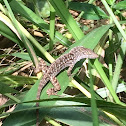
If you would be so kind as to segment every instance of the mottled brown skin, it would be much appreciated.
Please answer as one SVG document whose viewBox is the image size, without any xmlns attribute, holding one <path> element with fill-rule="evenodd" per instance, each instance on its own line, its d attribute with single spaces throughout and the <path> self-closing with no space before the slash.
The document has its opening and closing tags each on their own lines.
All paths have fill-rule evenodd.
<svg viewBox="0 0 126 126">
<path fill-rule="evenodd" d="M 94 59 L 98 57 L 98 55 L 91 50 L 83 47 L 81 46 L 77 47 L 75 47 L 68 53 L 61 56 L 53 62 L 50 66 L 46 66 L 46 62 L 45 64 L 44 60 L 41 60 L 39 64 L 40 64 L 38 68 L 42 70 L 36 70 L 36 72 L 42 71 L 44 74 L 40 82 L 38 89 L 37 96 L 37 100 L 41 99 L 40 98 L 40 95 L 42 90 L 48 81 L 52 81 L 50 82 L 52 83 L 54 87 L 50 89 L 47 90 L 47 94 L 49 95 L 53 95 L 57 93 L 57 91 L 59 91 L 61 89 L 59 83 L 56 78 L 56 75 L 62 70 L 67 67 L 68 67 L 67 73 L 69 77 L 71 75 L 71 71 L 76 63 L 82 59 L 88 58 L 90 59 Z M 36 104 L 37 108 L 39 105 L 38 101 Z M 38 126 L 39 124 L 38 120 L 37 118 L 37 123 L 36 125 Z M 38 108 L 37 110 L 37 116 L 38 114 Z"/>
</svg>

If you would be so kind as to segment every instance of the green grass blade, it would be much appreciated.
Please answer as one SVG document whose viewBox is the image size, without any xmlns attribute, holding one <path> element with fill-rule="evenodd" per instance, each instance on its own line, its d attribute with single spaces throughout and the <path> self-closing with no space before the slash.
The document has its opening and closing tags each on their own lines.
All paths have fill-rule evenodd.
<svg viewBox="0 0 126 126">
<path fill-rule="evenodd" d="M 121 69 L 125 55 L 126 51 L 126 42 L 122 42 L 121 47 L 122 51 L 121 49 L 120 52 L 118 56 L 117 62 L 115 68 L 113 77 L 112 81 L 112 85 L 115 91 L 117 89 L 119 78 L 121 70 Z"/>
<path fill-rule="evenodd" d="M 21 42 L 15 34 L 2 22 L 0 20 L 0 34 L 1 34 L 6 37 L 8 38 L 14 42 L 18 44 L 21 43 Z M 3 18 L 1 16 L 3 15 L 0 14 L 0 18 Z"/>
<path fill-rule="evenodd" d="M 69 8 L 73 10 L 75 10 L 81 12 L 83 11 L 85 13 L 82 14 L 82 18 L 90 20 L 96 20 L 109 18 L 105 12 L 100 8 L 97 6 L 92 5 L 94 4 L 90 4 L 82 2 L 70 2 L 69 4 Z"/>
<path fill-rule="evenodd" d="M 49 0 L 49 1 L 56 11 L 56 12 L 58 15 L 62 20 L 64 24 L 65 24 L 69 31 L 73 36 L 73 37 L 76 41 L 81 39 L 84 35 L 80 28 L 79 27 L 76 22 L 71 15 L 65 5 L 63 1 L 62 0 L 58 0 L 58 3 L 57 0 Z"/>
<path fill-rule="evenodd" d="M 55 27 L 55 10 L 52 6 L 51 4 L 50 6 L 50 37 L 49 48 L 50 52 L 53 48 L 54 35 Z"/>
<path fill-rule="evenodd" d="M 91 67 L 89 64 L 89 73 L 90 79 L 89 77 L 90 81 L 90 89 L 91 93 L 90 91 L 91 95 L 91 104 L 92 116 L 93 122 L 93 126 L 99 126 L 98 115 L 97 105 L 96 102 L 95 95 L 93 81 L 94 83 L 93 78 L 93 76 L 91 71 Z"/>
<path fill-rule="evenodd" d="M 89 110 L 85 109 L 84 108 L 85 107 L 89 107 L 90 105 L 90 99 L 81 97 L 68 97 L 64 98 L 59 98 L 49 99 L 41 100 L 41 101 L 46 104 L 45 105 L 40 107 L 43 113 L 44 114 L 48 112 L 50 114 L 47 114 L 53 118 L 57 118 L 56 115 L 58 114 L 57 111 L 63 118 L 65 113 L 67 114 L 66 111 L 69 112 L 68 109 L 73 112 L 69 113 L 69 117 L 66 119 L 71 119 L 70 117 L 72 116 L 74 119 L 73 113 L 75 113 L 79 116 L 77 117 L 81 116 L 82 120 L 86 118 L 87 119 L 88 117 L 89 119 L 90 115 L 88 112 L 87 117 L 85 115 Z M 119 104 L 113 104 L 115 103 L 108 102 L 101 100 L 96 100 L 98 108 L 100 108 L 100 109 L 108 111 L 108 112 L 113 114 L 114 115 L 115 115 L 121 119 L 126 120 L 125 117 L 126 115 L 125 110 L 126 112 L 126 107 L 118 105 Z M 30 118 L 35 115 L 30 115 L 33 114 L 35 109 L 37 108 L 35 107 L 30 107 L 26 106 L 29 108 L 23 108 L 19 110 L 14 111 L 9 113 L 1 114 L 0 117 L 3 116 L 10 114 L 14 114 L 18 113 L 17 114 L 21 112 L 24 113 L 22 112 L 29 111 L 31 114 L 26 118 Z M 54 105 L 53 105 L 50 103 L 54 101 L 60 101 L 58 102 Z M 26 122 L 22 122 L 23 126 Z M 86 113 L 85 112 L 85 111 L 83 111 L 83 109 L 86 110 Z M 105 118 L 105 115 L 102 116 Z M 52 113 L 56 113 L 56 114 L 52 114 Z M 26 104 L 25 102 L 24 106 Z M 82 108 L 83 106 L 83 108 L 82 110 L 81 106 Z M 50 104 L 47 103 L 49 102 Z M 20 104 L 22 103 L 17 103 Z M 67 117 L 66 115 L 65 117 Z M 7 125 L 9 126 L 9 124 Z M 61 114 L 62 113 L 64 114 Z"/>
</svg>

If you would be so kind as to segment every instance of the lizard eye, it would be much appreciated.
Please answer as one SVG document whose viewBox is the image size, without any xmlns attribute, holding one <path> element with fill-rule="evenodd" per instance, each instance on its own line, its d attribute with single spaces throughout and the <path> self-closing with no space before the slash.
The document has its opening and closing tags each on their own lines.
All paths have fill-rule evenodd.
<svg viewBox="0 0 126 126">
<path fill-rule="evenodd" d="M 75 54 L 71 53 L 67 56 L 69 56 L 69 60 L 73 60 L 74 59 L 74 55 Z"/>
</svg>

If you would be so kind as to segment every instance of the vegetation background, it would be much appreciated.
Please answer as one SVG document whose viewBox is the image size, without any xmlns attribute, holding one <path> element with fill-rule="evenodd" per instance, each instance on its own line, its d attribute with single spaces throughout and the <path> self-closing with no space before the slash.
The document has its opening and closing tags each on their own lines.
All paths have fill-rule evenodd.
<svg viewBox="0 0 126 126">
<path fill-rule="evenodd" d="M 35 103 L 38 85 L 41 78 L 41 72 L 36 76 L 34 73 L 34 67 L 38 67 L 39 58 L 43 58 L 49 66 L 57 58 L 64 53 L 68 53 L 71 48 L 78 46 L 83 46 L 91 49 L 99 55 L 97 59 L 88 61 L 86 60 L 85 65 L 81 67 L 83 62 L 81 61 L 76 65 L 73 71 L 73 78 L 68 78 L 66 70 L 62 71 L 57 77 L 61 87 L 61 91 L 59 91 L 57 96 L 47 96 L 46 92 L 48 88 L 52 87 L 50 81 L 41 93 L 40 108 L 40 117 L 41 125 L 49 126 L 50 125 L 61 126 L 61 125 L 65 126 L 70 125 L 75 126 L 92 125 L 96 126 L 101 125 L 118 125 L 122 126 L 126 125 L 126 89 L 125 82 L 126 78 L 125 74 L 126 68 L 125 62 L 126 44 L 126 0 L 76 0 L 65 0 L 67 1 L 59 0 L 30 0 L 32 1 L 24 0 L 20 1 L 12 0 L 0 0 L 0 76 L 0 113 L 1 125 L 6 126 L 36 125 L 36 108 Z"/>
</svg>

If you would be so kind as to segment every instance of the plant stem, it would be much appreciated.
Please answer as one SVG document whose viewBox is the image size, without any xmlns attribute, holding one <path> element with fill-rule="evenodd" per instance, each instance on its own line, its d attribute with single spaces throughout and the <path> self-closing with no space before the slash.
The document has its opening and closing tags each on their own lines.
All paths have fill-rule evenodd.
<svg viewBox="0 0 126 126">
<path fill-rule="evenodd" d="M 54 32 L 55 30 L 55 10 L 51 4 L 50 5 L 50 37 L 49 48 L 50 52 L 53 48 Z"/>
<path fill-rule="evenodd" d="M 115 69 L 112 82 L 112 85 L 114 89 L 115 91 L 118 84 L 119 77 L 121 69 L 123 62 L 124 57 L 126 52 L 126 42 L 122 42 L 120 52 L 118 56 L 118 58 Z"/>
<path fill-rule="evenodd" d="M 91 70 L 91 66 L 89 64 L 89 71 L 90 79 L 90 83 L 91 97 L 91 104 L 92 112 L 93 126 L 99 126 L 98 115 L 97 106 L 95 98 L 94 88 L 93 83 L 93 79 Z"/>
</svg>

